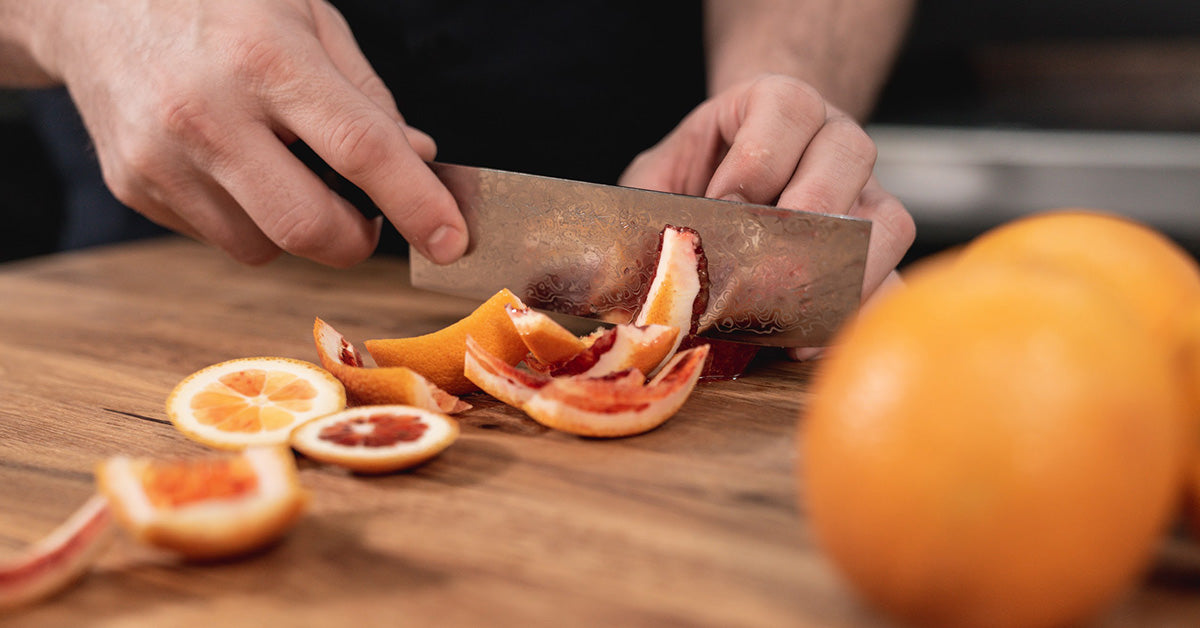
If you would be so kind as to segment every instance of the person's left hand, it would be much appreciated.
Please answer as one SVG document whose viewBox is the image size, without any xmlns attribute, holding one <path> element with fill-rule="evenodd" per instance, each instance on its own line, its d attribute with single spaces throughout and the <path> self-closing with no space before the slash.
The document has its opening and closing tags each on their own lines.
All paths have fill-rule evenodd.
<svg viewBox="0 0 1200 628">
<path fill-rule="evenodd" d="M 884 190 L 873 175 L 877 147 L 860 125 L 826 101 L 811 85 L 785 75 L 766 75 L 725 90 L 696 107 L 664 140 L 636 157 L 618 180 L 624 186 L 864 218 L 873 221 L 862 294 L 864 301 L 882 287 L 900 281 L 895 269 L 916 237 L 913 219 L 898 199 Z"/>
</svg>

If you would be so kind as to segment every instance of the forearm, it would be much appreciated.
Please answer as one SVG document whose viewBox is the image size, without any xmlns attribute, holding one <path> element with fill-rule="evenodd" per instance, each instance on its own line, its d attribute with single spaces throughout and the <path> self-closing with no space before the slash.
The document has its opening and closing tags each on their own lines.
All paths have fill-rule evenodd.
<svg viewBox="0 0 1200 628">
<path fill-rule="evenodd" d="M 709 91 L 713 95 L 736 83 L 763 73 L 777 73 L 796 77 L 816 87 L 827 100 L 862 122 L 869 114 L 891 67 L 894 57 L 906 31 L 915 0 L 706 0 L 706 33 Z"/>
<path fill-rule="evenodd" d="M 39 35 L 39 24 L 43 24 L 54 15 L 50 0 L 0 0 L 0 86 L 19 87 L 41 87 L 53 85 L 59 82 L 46 68 L 41 59 L 44 45 Z"/>
</svg>

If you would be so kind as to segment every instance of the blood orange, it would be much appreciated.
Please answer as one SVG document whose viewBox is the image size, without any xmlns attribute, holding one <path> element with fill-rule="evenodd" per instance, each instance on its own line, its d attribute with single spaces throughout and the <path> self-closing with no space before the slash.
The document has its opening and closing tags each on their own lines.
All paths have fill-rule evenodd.
<svg viewBox="0 0 1200 628">
<path fill-rule="evenodd" d="M 455 441 L 459 433 L 458 422 L 442 414 L 418 407 L 399 405 L 381 405 L 351 408 L 307 423 L 296 429 L 291 438 L 293 447 L 308 457 L 347 468 L 360 473 L 386 473 L 418 465 L 437 455 Z"/>
<path fill-rule="evenodd" d="M 285 447 L 256 447 L 232 455 L 176 460 L 158 460 L 120 456 L 104 460 L 96 469 L 98 488 L 108 499 L 118 520 L 135 537 L 151 545 L 175 551 L 190 559 L 216 559 L 233 557 L 260 549 L 278 539 L 289 530 L 302 513 L 308 500 L 307 494 L 299 487 L 293 454 Z"/>
</svg>

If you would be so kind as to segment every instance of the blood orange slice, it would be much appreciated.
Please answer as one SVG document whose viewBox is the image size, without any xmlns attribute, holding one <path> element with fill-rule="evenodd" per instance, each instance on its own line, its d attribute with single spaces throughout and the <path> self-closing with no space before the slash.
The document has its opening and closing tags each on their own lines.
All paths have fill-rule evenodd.
<svg viewBox="0 0 1200 628">
<path fill-rule="evenodd" d="M 491 352 L 510 364 L 516 364 L 527 355 L 528 350 L 505 311 L 505 305 L 524 307 L 523 303 L 509 290 L 505 289 L 494 295 L 464 319 L 438 331 L 417 337 L 365 340 L 364 345 L 379 367 L 409 367 L 449 394 L 460 395 L 476 390 L 476 386 L 462 375 L 466 336 L 470 334 Z"/>
<path fill-rule="evenodd" d="M 599 377 L 612 373 L 634 369 L 646 374 L 653 370 L 675 350 L 679 329 L 672 326 L 654 324 L 643 326 L 622 324 L 597 332 L 591 336 L 586 349 L 566 362 L 550 367 L 550 375 L 581 375 L 585 377 Z"/>
<path fill-rule="evenodd" d="M 250 446 L 285 444 L 293 428 L 308 420 L 345 408 L 345 391 L 341 383 L 328 372 L 308 362 L 281 357 L 258 357 L 231 360 L 206 367 L 182 380 L 169 395 L 166 405 L 168 417 L 177 428 L 190 438 L 217 448 L 238 449 Z"/>
<path fill-rule="evenodd" d="M 320 318 L 315 318 L 313 333 L 321 365 L 344 384 L 349 405 L 409 405 L 440 412 L 455 413 L 470 409 L 471 405 L 442 390 L 408 367 L 388 367 L 370 368 L 365 366 L 361 354 L 342 334 Z"/>
<path fill-rule="evenodd" d="M 120 456 L 108 459 L 99 464 L 96 471 L 98 488 L 107 497 L 118 520 L 135 538 L 154 546 L 175 551 L 190 559 L 218 559 L 238 556 L 263 548 L 283 536 L 301 515 L 309 499 L 298 483 L 294 458 L 289 450 L 283 447 L 247 448 L 238 454 L 185 460 L 158 460 Z"/>
<path fill-rule="evenodd" d="M 673 326 L 680 330 L 671 349 L 665 357 L 670 358 L 685 338 L 697 333 L 699 320 L 707 308 L 709 287 L 708 282 L 707 260 L 702 247 L 700 235 L 692 228 L 667 225 L 660 234 L 659 255 L 653 279 L 646 295 L 634 318 L 634 324 L 641 326 L 653 324 Z"/>
<path fill-rule="evenodd" d="M 532 418 L 545 426 L 579 435 L 598 437 L 616 437 L 634 435 L 654 429 L 678 412 L 691 393 L 703 369 L 709 350 L 708 345 L 702 345 L 676 354 L 647 385 L 633 385 L 629 378 L 613 378 L 612 385 L 606 386 L 612 376 L 601 378 L 557 378 L 534 394 L 521 408 Z"/>
<path fill-rule="evenodd" d="M 694 388 L 708 356 L 708 345 L 702 345 L 676 354 L 653 380 L 647 383 L 639 370 L 631 369 L 599 377 L 569 376 L 552 377 L 541 373 L 534 373 L 506 364 L 468 338 L 465 373 L 482 389 L 497 399 L 522 410 L 537 422 L 552 428 L 583 436 L 608 437 L 628 436 L 648 431 L 662 424 L 679 410 Z"/>
<path fill-rule="evenodd" d="M 664 361 L 675 348 L 679 331 L 676 327 L 652 324 L 644 326 L 621 324 L 608 328 L 602 328 L 586 336 L 578 337 L 543 313 L 527 308 L 517 308 L 510 306 L 505 309 L 530 351 L 525 361 L 532 370 L 555 375 L 582 375 L 593 377 L 633 368 L 648 373 Z"/>
<path fill-rule="evenodd" d="M 66 588 L 84 575 L 107 546 L 112 534 L 112 518 L 106 498 L 94 495 L 66 521 L 50 534 L 13 559 L 0 562 L 0 611 L 27 605 L 51 596 Z"/>
<path fill-rule="evenodd" d="M 548 374 L 521 369 L 507 363 L 486 350 L 469 335 L 465 342 L 464 376 L 485 392 L 508 405 L 520 408 L 537 390 L 550 382 L 553 378 Z"/>
<path fill-rule="evenodd" d="M 401 405 L 382 405 L 351 408 L 307 423 L 296 429 L 291 438 L 292 446 L 306 456 L 324 462 L 344 467 L 359 473 L 386 473 L 418 465 L 434 457 L 454 442 L 460 431 L 456 421 L 442 414 L 417 407 Z"/>
</svg>

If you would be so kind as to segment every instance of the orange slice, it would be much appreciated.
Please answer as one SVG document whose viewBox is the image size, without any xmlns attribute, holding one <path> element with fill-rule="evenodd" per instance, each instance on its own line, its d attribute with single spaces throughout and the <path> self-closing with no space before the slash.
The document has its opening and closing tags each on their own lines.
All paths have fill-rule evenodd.
<svg viewBox="0 0 1200 628">
<path fill-rule="evenodd" d="M 290 451 L 282 446 L 247 448 L 235 455 L 168 461 L 120 456 L 104 460 L 96 469 L 98 488 L 108 498 L 116 518 L 135 538 L 154 546 L 175 551 L 190 559 L 220 559 L 242 555 L 262 548 L 276 541 L 290 529 L 302 513 L 307 503 L 307 495 L 298 485 L 295 461 Z"/>
<path fill-rule="evenodd" d="M 319 318 L 315 318 L 313 333 L 321 365 L 344 384 L 349 405 L 410 405 L 437 412 L 456 413 L 470 409 L 471 405 L 442 390 L 411 369 L 404 367 L 392 367 L 372 368 L 365 367 L 360 352 L 342 334 Z"/>
<path fill-rule="evenodd" d="M 510 364 L 516 364 L 527 355 L 528 350 L 506 313 L 505 306 L 524 307 L 521 301 L 509 290 L 503 289 L 465 318 L 441 330 L 420 336 L 405 338 L 366 340 L 364 345 L 379 367 L 406 367 L 415 371 L 449 394 L 459 395 L 478 390 L 463 374 L 466 335 L 470 334 L 490 352 Z"/>
<path fill-rule="evenodd" d="M 182 380 L 169 395 L 166 405 L 168 417 L 179 430 L 190 438 L 217 448 L 238 449 L 249 446 L 285 444 L 293 428 L 308 420 L 345 408 L 345 392 L 341 383 L 328 372 L 308 362 L 281 357 L 259 357 L 230 360 L 206 367 Z"/>
<path fill-rule="evenodd" d="M 83 576 L 107 546 L 112 534 L 112 519 L 107 500 L 100 496 L 93 496 L 58 528 L 17 557 L 0 563 L 0 611 L 31 604 L 60 592 Z"/>
<path fill-rule="evenodd" d="M 691 228 L 667 225 L 660 234 L 659 256 L 654 276 L 648 291 L 633 321 L 635 325 L 643 326 L 654 324 L 673 326 L 681 330 L 666 358 L 674 354 L 686 337 L 696 334 L 700 317 L 704 314 L 707 306 L 709 288 L 708 283 L 707 260 L 702 247 L 699 234 Z"/>
<path fill-rule="evenodd" d="M 292 446 L 309 458 L 344 467 L 359 473 L 387 473 L 415 466 L 431 459 L 453 443 L 459 433 L 458 423 L 445 415 L 422 408 L 402 405 L 382 405 L 351 408 L 307 423 L 296 429 L 291 438 Z"/>
<path fill-rule="evenodd" d="M 679 410 L 694 388 L 708 356 L 708 345 L 702 345 L 676 354 L 648 384 L 640 371 L 632 369 L 597 377 L 569 376 L 554 377 L 538 373 L 530 373 L 504 363 L 468 338 L 465 372 L 481 388 L 501 401 L 521 409 L 537 422 L 552 428 L 583 436 L 604 437 L 628 436 L 648 431 L 661 425 Z"/>
</svg>

